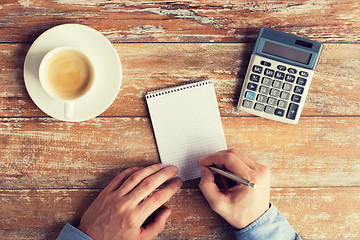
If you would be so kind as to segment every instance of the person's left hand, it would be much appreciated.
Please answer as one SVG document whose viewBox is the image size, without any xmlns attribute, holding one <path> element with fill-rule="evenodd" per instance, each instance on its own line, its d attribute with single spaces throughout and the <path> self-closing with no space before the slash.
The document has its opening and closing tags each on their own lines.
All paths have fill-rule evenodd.
<svg viewBox="0 0 360 240">
<path fill-rule="evenodd" d="M 159 209 L 172 196 L 182 187 L 182 180 L 179 178 L 172 179 L 166 186 L 159 190 L 155 191 L 158 187 L 168 180 L 176 175 L 178 171 L 177 167 L 173 166 L 166 167 L 164 164 L 155 164 L 145 168 L 136 167 L 125 170 L 112 180 L 108 186 L 103 190 L 86 211 L 82 217 L 78 228 L 86 234 L 95 240 L 102 240 L 115 239 L 120 240 L 124 239 L 129 240 L 147 240 L 155 238 L 164 228 L 167 219 L 171 213 L 171 210 L 167 208 Z M 146 226 L 142 226 L 149 216 L 153 214 L 157 209 L 154 217 Z"/>
</svg>

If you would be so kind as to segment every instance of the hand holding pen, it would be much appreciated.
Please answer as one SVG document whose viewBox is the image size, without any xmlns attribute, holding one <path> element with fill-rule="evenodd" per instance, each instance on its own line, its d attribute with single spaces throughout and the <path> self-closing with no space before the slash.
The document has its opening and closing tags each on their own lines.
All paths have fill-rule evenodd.
<svg viewBox="0 0 360 240">
<path fill-rule="evenodd" d="M 233 149 L 218 152 L 203 158 L 198 161 L 203 166 L 202 171 L 202 175 L 199 187 L 207 200 L 211 208 L 221 216 L 233 226 L 238 229 L 244 228 L 261 216 L 269 208 L 270 188 L 270 172 L 267 167 L 252 160 L 239 151 Z M 240 177 L 242 183 L 234 186 L 222 192 L 215 183 L 214 175 L 208 167 L 213 165 L 222 166 L 222 168 L 231 173 L 230 175 Z M 254 187 L 256 183 L 256 189 Z"/>
</svg>

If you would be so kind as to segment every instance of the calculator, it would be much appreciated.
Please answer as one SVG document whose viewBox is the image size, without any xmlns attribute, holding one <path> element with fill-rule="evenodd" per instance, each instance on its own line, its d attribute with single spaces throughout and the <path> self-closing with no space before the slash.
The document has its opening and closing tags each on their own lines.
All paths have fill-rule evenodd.
<svg viewBox="0 0 360 240">
<path fill-rule="evenodd" d="M 308 92 L 311 81 L 323 47 L 322 43 L 303 38 L 290 34 L 263 27 L 260 31 L 249 63 L 240 95 L 237 107 L 240 110 L 265 118 L 291 124 L 297 124 Z"/>
</svg>

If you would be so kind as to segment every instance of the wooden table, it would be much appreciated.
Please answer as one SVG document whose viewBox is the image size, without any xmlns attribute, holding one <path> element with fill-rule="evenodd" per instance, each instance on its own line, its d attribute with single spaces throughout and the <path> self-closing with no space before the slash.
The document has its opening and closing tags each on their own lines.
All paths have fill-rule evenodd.
<svg viewBox="0 0 360 240">
<path fill-rule="evenodd" d="M 160 1 L 42 0 L 1 0 L 0 7 L 0 175 L 0 239 L 54 239 L 67 221 L 75 223 L 103 187 L 119 172 L 131 166 L 144 166 L 160 162 L 144 97 L 147 91 L 180 84 L 192 80 L 214 79 L 215 87 L 228 147 L 240 149 L 272 170 L 271 188 L 271 200 L 304 239 L 360 239 L 360 14 L 359 0 L 286 1 L 207 0 L 201 1 Z M 115 46 L 123 64 L 123 80 L 120 92 L 111 107 L 97 118 L 78 123 L 62 122 L 47 116 L 33 103 L 26 90 L 23 77 L 24 58 L 33 41 L 45 30 L 63 23 L 79 23 L 95 28 L 106 36 Z M 298 125 L 279 123 L 236 111 L 237 101 L 250 55 L 259 30 L 264 26 L 323 42 L 325 45 Z M 198 181 L 189 181 L 166 205 L 174 210 L 165 230 L 157 239 L 235 239 L 232 228 L 209 208 L 198 188 Z"/>
</svg>

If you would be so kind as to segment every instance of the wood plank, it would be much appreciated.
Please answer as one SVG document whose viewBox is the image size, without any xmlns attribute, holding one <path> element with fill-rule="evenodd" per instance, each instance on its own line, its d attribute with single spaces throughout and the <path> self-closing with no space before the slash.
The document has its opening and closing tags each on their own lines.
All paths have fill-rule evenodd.
<svg viewBox="0 0 360 240">
<path fill-rule="evenodd" d="M 214 79 L 221 115 L 226 116 L 248 115 L 236 111 L 236 106 L 252 48 L 254 44 L 163 44 L 155 43 L 153 44 L 115 44 L 123 65 L 123 82 L 118 97 L 109 109 L 102 114 L 102 116 L 148 116 L 147 108 L 145 103 L 144 96 L 147 91 L 172 86 L 192 80 Z M 360 66 L 360 46 L 356 44 L 326 44 L 314 77 L 310 89 L 302 114 L 303 115 L 358 115 L 360 111 L 360 95 L 355 93 L 360 92 L 360 70 L 356 66 Z M 29 97 L 24 85 L 22 71 L 24 59 L 30 44 L 0 44 L 0 80 L 2 84 L 0 91 L 0 116 L 24 117 L 29 116 L 46 116 L 42 111 L 38 109 Z"/>
<path fill-rule="evenodd" d="M 341 187 L 339 188 L 272 188 L 271 193 L 271 200 L 299 234 L 305 239 L 360 239 L 360 214 L 358 210 L 360 206 L 360 187 Z M 1 223 L 0 239 L 54 239 L 67 221 L 76 223 L 82 214 L 98 193 L 98 190 L 57 190 L 0 190 L 0 197 Z M 224 239 L 229 240 L 234 239 L 233 230 L 229 225 L 210 209 L 207 203 L 198 189 L 183 189 L 165 204 L 173 210 L 165 229 L 157 239 Z"/>
<path fill-rule="evenodd" d="M 44 1 L 26 0 L 17 1 L 12 0 L 2 0 L 0 7 L 1 15 L 0 42 L 32 42 L 41 33 L 53 26 L 66 23 L 78 23 L 91 26 L 103 33 L 113 42 L 243 42 L 254 41 L 259 28 L 263 26 L 271 27 L 320 41 L 333 42 L 360 42 L 359 1 L 355 0 L 342 0 L 340 5 L 337 0 L 317 1 L 303 0 L 292 3 L 285 1 L 261 1 L 233 0 L 179 1 L 171 2 L 163 0 L 159 1 L 109 1 L 89 0 L 85 1 L 69 0 Z"/>
<path fill-rule="evenodd" d="M 67 123 L 44 118 L 38 119 L 34 118 L 0 119 L 1 160 L 0 165 L 0 188 L 5 189 L 40 188 L 103 188 L 119 171 L 132 166 L 145 166 L 159 161 L 156 147 L 149 118 L 139 118 L 99 118 L 80 123 Z M 256 160 L 270 167 L 272 171 L 272 183 L 273 187 L 354 186 L 360 186 L 360 117 L 305 117 L 301 119 L 298 125 L 292 125 L 280 123 L 255 117 L 226 117 L 222 119 L 228 147 L 240 149 Z M 197 182 L 191 182 L 188 187 L 197 187 Z"/>
</svg>

